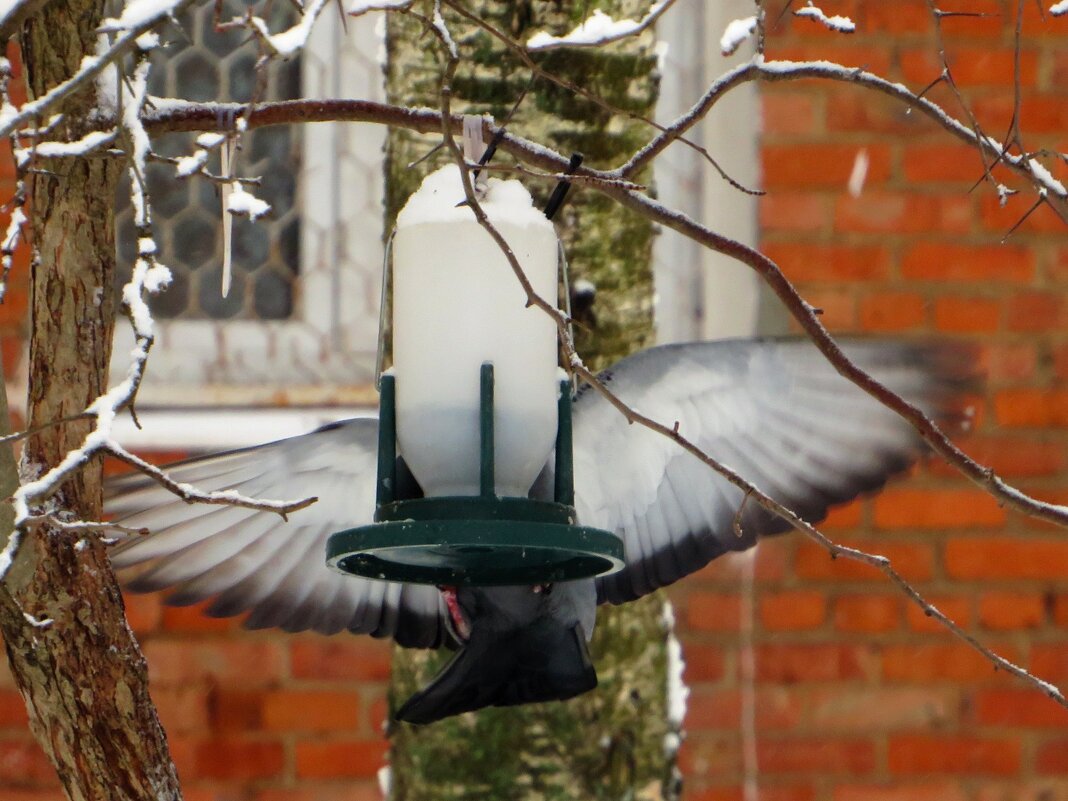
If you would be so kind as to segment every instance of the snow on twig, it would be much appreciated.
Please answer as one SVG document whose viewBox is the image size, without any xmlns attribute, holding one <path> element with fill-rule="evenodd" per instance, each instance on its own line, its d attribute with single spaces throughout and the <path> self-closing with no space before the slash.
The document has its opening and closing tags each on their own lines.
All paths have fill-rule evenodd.
<svg viewBox="0 0 1068 801">
<path fill-rule="evenodd" d="M 230 186 L 230 192 L 226 207 L 227 212 L 232 215 L 239 215 L 248 216 L 250 220 L 254 220 L 268 213 L 271 209 L 270 205 L 244 189 L 239 181 L 234 180 Z"/>
<path fill-rule="evenodd" d="M 410 8 L 415 0 L 354 0 L 347 13 L 352 16 L 359 16 L 369 12 L 376 11 L 402 10 Z"/>
<path fill-rule="evenodd" d="M 313 25 L 328 0 L 313 0 L 304 7 L 300 21 L 295 25 L 284 31 L 272 35 L 266 23 L 262 18 L 255 16 L 249 17 L 249 23 L 267 45 L 273 53 L 284 58 L 291 57 L 300 51 L 305 45 Z"/>
<path fill-rule="evenodd" d="M 76 141 L 70 142 L 58 142 L 54 141 L 36 142 L 30 147 L 16 149 L 14 154 L 18 167 L 25 167 L 33 157 L 49 158 L 60 157 L 72 157 L 83 156 L 104 146 L 109 145 L 115 141 L 116 135 L 115 131 L 92 131 Z"/>
<path fill-rule="evenodd" d="M 121 33 L 107 48 L 97 55 L 83 59 L 80 69 L 69 79 L 59 84 L 36 100 L 23 104 L 17 111 L 7 107 L 0 109 L 0 137 L 6 136 L 36 118 L 43 115 L 52 107 L 83 86 L 87 82 L 95 79 L 118 58 L 137 45 L 139 38 L 163 18 L 178 12 L 193 0 L 139 0 L 138 6 L 146 10 L 144 15 L 138 14 L 138 21 L 127 27 L 118 24 L 125 16 L 110 21 L 116 23 L 111 29 Z M 147 13 L 150 6 L 153 13 Z"/>
<path fill-rule="evenodd" d="M 757 28 L 758 20 L 756 16 L 752 16 L 733 20 L 726 27 L 720 39 L 720 48 L 722 55 L 727 56 L 732 55 L 749 38 Z"/>
<path fill-rule="evenodd" d="M 1068 0 L 1061 0 L 1053 4 L 1049 9 L 1050 13 L 1054 16 L 1060 16 L 1068 14 Z"/>
<path fill-rule="evenodd" d="M 814 6 L 810 0 L 807 6 L 794 11 L 795 16 L 807 18 L 820 23 L 830 30 L 842 33 L 855 33 L 856 24 L 849 18 L 841 15 L 828 16 L 818 7 Z"/>
<path fill-rule="evenodd" d="M 646 14 L 638 21 L 628 19 L 616 20 L 597 8 L 585 20 L 565 36 L 557 37 L 544 32 L 535 33 L 527 42 L 527 51 L 544 51 L 564 47 L 596 47 L 623 39 L 638 34 L 653 25 L 657 19 L 672 6 L 675 0 L 657 0 Z"/>
<path fill-rule="evenodd" d="M 255 499 L 232 490 L 205 492 L 188 483 L 175 481 L 163 470 L 131 453 L 112 440 L 108 444 L 107 451 L 114 457 L 134 467 L 159 484 L 188 503 L 199 503 L 234 506 L 279 514 L 284 520 L 291 513 L 307 507 L 316 502 L 318 497 L 310 497 L 294 500 Z"/>
</svg>

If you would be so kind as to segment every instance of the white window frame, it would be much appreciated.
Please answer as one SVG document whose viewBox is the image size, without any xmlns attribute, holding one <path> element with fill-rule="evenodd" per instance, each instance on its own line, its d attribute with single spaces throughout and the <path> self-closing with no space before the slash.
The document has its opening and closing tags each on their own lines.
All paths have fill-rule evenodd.
<svg viewBox="0 0 1068 801">
<path fill-rule="evenodd" d="M 299 281 L 290 320 L 156 320 L 156 336 L 138 406 L 147 413 L 152 407 L 369 405 L 376 403 L 373 388 L 382 251 L 384 126 L 352 123 L 314 123 L 301 127 L 303 160 L 298 196 L 302 209 Z M 303 95 L 310 98 L 347 97 L 382 100 L 385 94 L 381 63 L 382 35 L 372 16 L 347 21 L 347 33 L 329 8 L 317 20 L 301 58 Z M 126 357 L 133 345 L 132 330 L 120 320 L 116 332 L 111 380 L 119 380 L 128 367 Z"/>
</svg>

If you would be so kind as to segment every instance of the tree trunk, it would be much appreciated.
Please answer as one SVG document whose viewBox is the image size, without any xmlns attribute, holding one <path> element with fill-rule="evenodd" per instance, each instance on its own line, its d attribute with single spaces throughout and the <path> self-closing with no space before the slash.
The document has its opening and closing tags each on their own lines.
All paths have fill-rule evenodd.
<svg viewBox="0 0 1068 801">
<path fill-rule="evenodd" d="M 566 800 L 571 799 L 676 799 L 679 789 L 673 749 L 664 746 L 673 726 L 668 722 L 666 640 L 672 632 L 664 619 L 662 599 L 655 596 L 623 608 L 601 608 L 592 649 L 600 680 L 598 690 L 571 701 L 483 711 L 420 728 L 399 723 L 391 731 L 392 798 L 396 801 L 438 801 L 469 798 Z M 597 287 L 597 301 L 577 332 L 579 351 L 589 366 L 600 368 L 652 342 L 652 225 L 595 193 L 585 193 L 576 187 L 556 221 L 568 253 L 572 281 L 585 278 Z M 649 135 L 644 125 L 615 116 L 567 90 L 539 78 L 508 125 L 511 130 L 564 152 L 581 151 L 590 166 L 613 167 Z M 616 106 L 651 118 L 657 95 L 653 36 L 647 34 L 598 50 L 557 50 L 535 57 L 546 70 L 597 93 Z M 449 29 L 465 55 L 453 85 L 455 112 L 490 113 L 501 123 L 529 82 L 529 70 L 496 39 L 447 13 Z M 412 17 L 390 15 L 388 85 L 391 102 L 437 108 L 442 58 L 433 40 Z M 482 0 L 467 7 L 520 43 L 540 29 L 559 34 L 570 31 L 590 8 L 600 7 L 613 16 L 637 18 L 649 7 L 645 0 L 613 0 L 599 3 L 514 0 Z M 407 165 L 429 152 L 437 138 L 392 130 L 387 167 L 387 202 L 390 220 L 425 174 L 449 158 L 443 151 L 411 170 Z M 449 655 L 396 650 L 390 701 L 400 703 L 432 676 Z M 527 182 L 542 207 L 553 187 L 543 182 Z"/>
<path fill-rule="evenodd" d="M 100 539 L 41 527 L 27 530 L 15 562 L 0 588 L 0 623 L 13 675 L 27 703 L 32 730 L 53 763 L 71 801 L 173 801 L 182 798 L 165 737 L 148 694 L 146 664 L 125 619 L 122 599 Z M 106 388 L 114 315 L 111 299 L 115 256 L 113 210 L 118 159 L 51 159 L 30 186 L 32 246 L 29 424 L 38 425 L 81 411 Z M 104 2 L 69 0 L 49 5 L 26 23 L 20 40 L 31 98 L 66 80 L 95 48 Z M 98 458 L 89 463 L 48 502 L 46 511 L 79 519 L 98 520 L 101 512 L 101 466 Z M 81 421 L 51 427 L 26 442 L 25 467 L 38 475 L 80 444 L 91 423 Z M 85 134 L 96 99 L 92 85 L 65 104 L 64 134 L 73 139 Z"/>
</svg>

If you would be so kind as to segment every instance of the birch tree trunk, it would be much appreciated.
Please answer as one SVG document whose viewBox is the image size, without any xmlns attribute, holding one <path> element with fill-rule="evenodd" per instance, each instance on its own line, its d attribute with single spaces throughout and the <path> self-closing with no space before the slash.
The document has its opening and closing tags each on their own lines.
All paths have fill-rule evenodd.
<svg viewBox="0 0 1068 801">
<path fill-rule="evenodd" d="M 601 608 L 592 650 L 600 680 L 598 690 L 571 701 L 504 709 L 490 709 L 420 728 L 399 723 L 391 731 L 392 798 L 396 801 L 435 801 L 471 799 L 568 801 L 677 798 L 678 784 L 673 751 L 665 748 L 668 723 L 665 643 L 671 628 L 663 620 L 661 599 L 655 596 L 623 608 Z M 600 368 L 652 342 L 652 225 L 604 198 L 574 188 L 557 222 L 569 256 L 572 281 L 585 278 L 597 287 L 597 302 L 577 333 L 579 351 L 589 365 Z M 589 166 L 610 167 L 639 146 L 649 131 L 541 78 L 533 86 L 509 124 L 510 130 L 565 152 L 582 151 Z M 619 108 L 652 117 L 657 95 L 653 36 L 648 34 L 598 50 L 554 50 L 536 58 L 545 69 L 599 94 Z M 489 113 L 502 123 L 529 82 L 529 71 L 501 43 L 473 25 L 446 13 L 449 30 L 466 55 L 453 83 L 453 112 Z M 391 103 L 437 108 L 442 59 L 432 37 L 412 17 L 390 15 L 388 85 Z M 541 29 L 558 35 L 571 30 L 591 8 L 599 7 L 616 17 L 638 18 L 649 5 L 643 0 L 612 0 L 608 2 L 480 1 L 466 7 L 519 43 Z M 391 219 L 427 172 L 446 160 L 444 152 L 412 169 L 407 166 L 433 148 L 435 138 L 395 130 L 390 134 L 387 173 L 387 202 Z M 396 650 L 393 671 L 392 702 L 395 707 L 426 682 L 450 655 Z M 543 206 L 553 186 L 527 180 L 537 203 Z"/>
<path fill-rule="evenodd" d="M 55 766 L 68 797 L 74 801 L 177 801 L 181 796 L 166 740 L 148 694 L 146 664 L 124 617 L 123 601 L 99 539 L 40 526 L 26 531 L 14 564 L 0 587 L 0 621 L 11 670 L 28 706 L 31 729 Z M 81 411 L 106 388 L 114 315 L 112 296 L 115 254 L 113 212 L 116 179 L 122 163 L 115 159 L 51 159 L 32 182 L 30 208 L 32 247 L 29 425 L 36 426 Z M 39 96 L 74 73 L 85 56 L 94 54 L 104 3 L 93 0 L 70 0 L 50 4 L 23 25 L 21 44 L 30 97 Z M 48 502 L 47 511 L 77 519 L 98 520 L 101 512 L 101 465 L 96 461 L 87 465 Z M 81 443 L 91 423 L 80 421 L 50 427 L 27 441 L 24 459 L 26 469 L 40 474 Z M 74 140 L 86 133 L 97 96 L 92 85 L 65 104 L 62 135 Z"/>
</svg>

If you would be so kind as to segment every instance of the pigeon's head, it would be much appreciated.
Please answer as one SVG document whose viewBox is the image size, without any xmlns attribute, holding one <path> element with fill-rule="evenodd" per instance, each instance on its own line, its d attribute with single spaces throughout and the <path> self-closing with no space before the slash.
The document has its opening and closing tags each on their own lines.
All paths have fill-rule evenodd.
<svg viewBox="0 0 1068 801">
<path fill-rule="evenodd" d="M 440 588 L 449 612 L 450 627 L 460 645 L 460 651 L 425 688 L 411 697 L 395 714 L 397 720 L 421 724 L 489 706 L 504 706 L 569 698 L 595 688 L 597 679 L 586 645 L 586 633 L 574 600 L 588 595 L 589 613 L 593 611 L 593 583 L 588 582 L 576 592 L 575 584 L 468 588 Z"/>
</svg>

